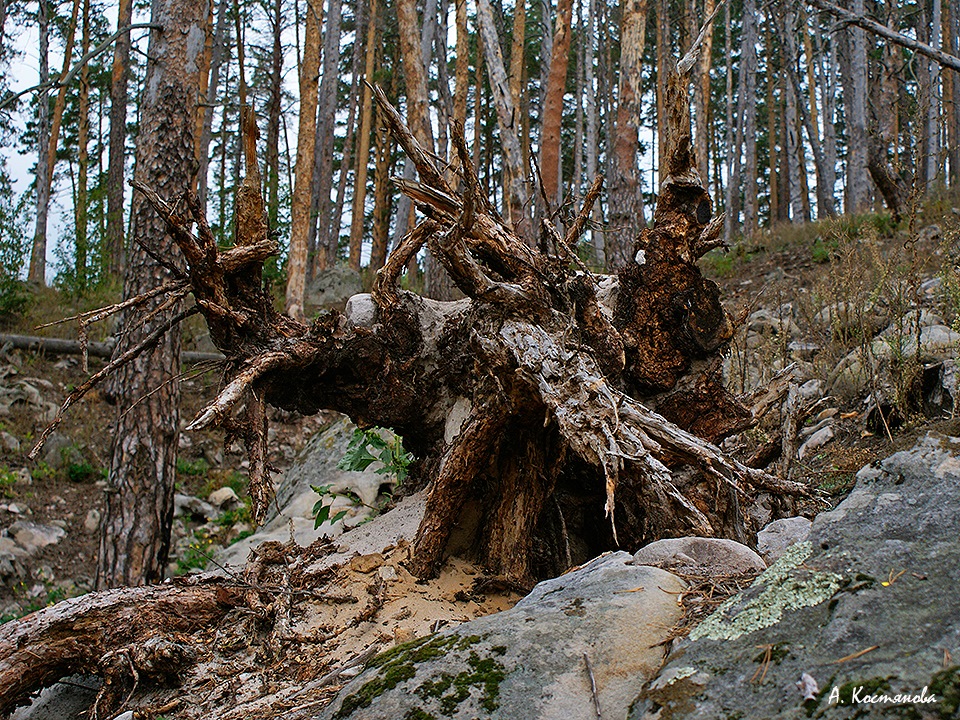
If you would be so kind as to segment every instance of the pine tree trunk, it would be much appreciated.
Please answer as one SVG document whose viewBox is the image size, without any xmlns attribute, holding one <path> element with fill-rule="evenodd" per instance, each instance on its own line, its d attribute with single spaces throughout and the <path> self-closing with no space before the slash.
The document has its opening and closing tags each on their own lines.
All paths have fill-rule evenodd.
<svg viewBox="0 0 960 720">
<path fill-rule="evenodd" d="M 77 187 L 75 207 L 75 281 L 77 290 L 83 292 L 87 288 L 88 268 L 88 193 L 87 187 L 88 175 L 89 109 L 89 68 L 86 64 L 80 72 L 79 79 L 80 83 L 78 109 L 78 128 Z M 90 0 L 83 0 L 82 17 L 82 34 L 80 56 L 84 56 L 89 48 L 90 40 Z"/>
<path fill-rule="evenodd" d="M 123 262 L 125 247 L 124 236 L 124 186 L 126 151 L 127 94 L 131 41 L 128 33 L 124 33 L 115 41 L 110 88 L 110 110 L 109 155 L 107 177 L 107 221 L 103 252 L 105 270 L 110 276 L 119 278 L 123 271 Z M 119 0 L 118 27 L 130 24 L 132 17 L 132 0 Z"/>
<path fill-rule="evenodd" d="M 541 134 L 541 173 L 544 193 L 552 206 L 558 207 L 561 199 L 561 153 L 560 149 L 563 106 L 572 35 L 572 20 L 573 0 L 557 0 L 556 17 L 547 86 L 545 94 Z"/>
<path fill-rule="evenodd" d="M 28 272 L 28 281 L 42 286 L 45 282 L 47 231 L 51 182 L 49 164 L 50 113 L 48 93 L 45 85 L 49 80 L 49 28 L 51 8 L 48 0 L 38 0 L 39 6 L 38 16 L 39 32 L 39 79 L 41 87 L 38 92 L 38 110 L 37 137 L 38 157 L 35 174 L 35 183 L 37 200 L 35 229 Z"/>
<path fill-rule="evenodd" d="M 313 209 L 310 225 L 309 246 L 313 256 L 309 258 L 308 277 L 312 277 L 316 271 L 326 269 L 336 257 L 337 248 L 329 235 L 324 232 L 330 225 L 333 164 L 339 72 L 342 7 L 342 0 L 331 0 L 327 5 L 323 51 L 322 77 L 319 90 L 319 102 L 315 147 L 315 163 L 313 173 Z"/>
<path fill-rule="evenodd" d="M 940 115 L 942 107 L 939 91 L 940 79 L 940 64 L 932 60 L 928 63 L 928 104 L 926 109 L 925 126 L 925 135 L 928 139 L 926 151 L 926 193 L 933 194 L 942 181 L 940 171 L 941 166 L 940 155 Z M 939 50 L 941 45 L 941 31 L 942 17 L 941 0 L 931 0 L 931 14 L 929 26 L 929 45 L 935 50 Z"/>
<path fill-rule="evenodd" d="M 847 131 L 847 199 L 846 212 L 859 213 L 869 209 L 870 193 L 867 172 L 867 99 L 869 79 L 867 69 L 867 56 L 865 30 L 851 26 L 847 32 L 849 56 L 846 62 L 841 63 L 841 69 L 846 71 L 843 75 L 843 88 L 844 108 Z M 864 0 L 848 0 L 847 6 L 850 11 L 860 15 L 864 14 Z"/>
<path fill-rule="evenodd" d="M 615 143 L 613 150 L 614 174 L 610 182 L 609 221 L 616 231 L 608 240 L 606 251 L 607 266 L 612 270 L 622 267 L 632 259 L 633 245 L 645 223 L 638 160 L 639 129 L 641 117 L 642 69 L 648 8 L 647 0 L 626 0 L 621 9 L 621 55 Z"/>
<path fill-rule="evenodd" d="M 477 9 L 484 56 L 500 132 L 503 160 L 511 178 L 510 194 L 504 201 L 505 214 L 514 231 L 522 237 L 532 240 L 529 220 L 525 215 L 527 194 L 523 181 L 523 155 L 519 138 L 518 114 L 509 91 L 509 86 L 500 48 L 500 44 L 489 0 L 478 0 Z"/>
<path fill-rule="evenodd" d="M 950 112 L 948 118 L 948 136 L 950 143 L 950 180 L 951 186 L 960 185 L 960 72 L 954 71 L 948 73 L 945 81 L 951 89 L 951 95 Z M 960 8 L 953 4 L 948 3 L 947 7 L 949 32 L 948 51 L 955 56 L 960 57 Z"/>
<path fill-rule="evenodd" d="M 269 21 L 272 38 L 272 50 L 270 54 L 269 97 L 267 108 L 267 122 L 265 168 L 265 198 L 269 223 L 271 227 L 277 227 L 280 203 L 279 199 L 280 175 L 279 169 L 281 92 L 283 56 L 283 50 L 281 42 L 282 20 L 282 0 L 273 0 L 272 15 Z"/>
<path fill-rule="evenodd" d="M 154 583 L 163 578 L 169 551 L 179 427 L 179 406 L 180 332 L 176 325 L 152 348 L 118 371 L 116 387 L 121 390 L 103 516 L 97 576 L 97 588 Z M 195 121 L 199 100 L 200 79 L 198 71 L 209 21 L 209 5 L 195 0 L 160 0 L 153 7 L 152 22 L 162 26 L 165 31 L 152 30 L 148 52 L 153 61 L 148 65 L 137 146 L 136 179 L 168 197 L 178 196 L 193 183 L 190 171 L 196 145 Z M 133 235 L 169 262 L 184 262 L 172 249 L 173 240 L 157 212 L 138 193 L 133 202 Z M 118 352 L 125 351 L 171 321 L 173 315 L 182 317 L 181 300 L 175 296 L 143 309 L 149 316 L 127 313 Z M 170 270 L 157 264 L 140 246 L 131 249 L 125 281 L 125 297 L 133 297 L 172 276 Z"/>
<path fill-rule="evenodd" d="M 698 168 L 705 187 L 709 187 L 709 154 L 711 101 L 710 84 L 710 69 L 712 65 L 713 39 L 713 32 L 712 27 L 707 33 L 703 41 L 698 62 L 697 76 L 694 81 L 695 150 Z M 703 14 L 704 20 L 714 12 L 715 0 L 704 0 L 703 7 Z"/>
<path fill-rule="evenodd" d="M 390 177 L 392 169 L 392 149 L 390 143 L 390 133 L 380 118 L 378 110 L 378 121 L 376 125 L 376 138 L 374 182 L 374 200 L 371 257 L 368 270 L 371 277 L 383 266 L 386 260 L 392 202 L 390 194 Z"/>
<path fill-rule="evenodd" d="M 296 319 L 303 319 L 305 310 L 304 304 L 308 257 L 308 238 L 311 219 L 311 190 L 313 178 L 317 117 L 318 79 L 320 64 L 320 32 L 322 4 L 319 0 L 307 0 L 303 52 L 299 76 L 300 99 L 294 193 L 291 199 L 291 223 L 285 306 L 288 314 Z"/>
<path fill-rule="evenodd" d="M 734 231 L 739 226 L 739 175 L 737 171 L 739 166 L 739 146 L 735 147 L 735 129 L 733 82 L 733 56 L 731 11 L 729 1 L 724 8 L 725 48 L 725 129 L 726 184 L 724 188 L 724 240 L 728 246 L 732 244 Z M 771 80 L 767 77 L 768 86 Z M 770 107 L 768 101 L 768 113 Z"/>
<path fill-rule="evenodd" d="M 362 97 L 361 120 L 359 134 L 359 146 L 357 151 L 355 188 L 352 205 L 350 238 L 349 243 L 349 266 L 355 270 L 360 271 L 368 171 L 372 130 L 373 108 L 371 89 L 367 84 L 372 81 L 375 68 L 378 32 L 377 27 L 378 0 L 370 0 L 370 9 L 368 19 L 364 66 L 364 78 L 366 82 L 363 86 Z"/>
<path fill-rule="evenodd" d="M 208 191 L 209 159 L 209 149 L 212 139 L 213 118 L 219 90 L 221 70 L 225 57 L 229 58 L 228 47 L 230 32 L 227 11 L 230 3 L 226 0 L 219 0 L 216 23 L 212 43 L 210 69 L 206 92 L 206 104 L 202 111 L 203 121 L 198 146 L 198 198 L 201 205 L 206 206 Z"/>
<path fill-rule="evenodd" d="M 597 8 L 597 0 L 588 0 L 587 28 L 584 41 L 586 47 L 584 77 L 586 108 L 586 125 L 585 160 L 587 181 L 591 182 L 598 172 L 598 156 L 600 137 L 598 130 L 599 121 L 596 91 L 597 86 L 594 67 L 596 60 L 596 47 L 595 38 L 597 34 L 596 22 Z M 593 218 L 595 225 L 590 232 L 593 265 L 598 268 L 606 267 L 604 241 L 604 234 L 599 229 L 603 224 L 602 204 L 598 202 L 594 205 Z"/>
</svg>

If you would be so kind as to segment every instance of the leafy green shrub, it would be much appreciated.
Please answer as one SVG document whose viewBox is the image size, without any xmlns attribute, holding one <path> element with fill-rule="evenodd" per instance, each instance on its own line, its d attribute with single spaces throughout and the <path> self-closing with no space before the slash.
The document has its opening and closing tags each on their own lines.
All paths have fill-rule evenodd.
<svg viewBox="0 0 960 720">
<path fill-rule="evenodd" d="M 383 439 L 376 428 L 363 430 L 356 428 L 346 452 L 336 466 L 340 469 L 350 471 L 365 471 L 374 461 L 380 461 L 383 466 L 375 471 L 377 474 L 394 476 L 398 484 L 402 484 L 406 479 L 413 456 L 404 449 L 401 437 L 394 435 L 390 442 Z M 370 448 L 379 452 L 373 454 Z"/>
<path fill-rule="evenodd" d="M 205 459 L 201 458 L 194 461 L 190 461 L 183 458 L 178 457 L 176 463 L 176 473 L 191 476 L 203 476 L 207 474 L 210 468 L 209 464 Z"/>
</svg>

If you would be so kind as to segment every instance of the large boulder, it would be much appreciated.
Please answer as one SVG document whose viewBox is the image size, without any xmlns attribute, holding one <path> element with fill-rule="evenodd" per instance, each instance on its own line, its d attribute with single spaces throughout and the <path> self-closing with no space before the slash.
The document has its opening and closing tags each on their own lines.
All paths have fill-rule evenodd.
<svg viewBox="0 0 960 720">
<path fill-rule="evenodd" d="M 595 720 L 597 716 L 590 679 L 596 684 L 596 700 L 605 718 L 624 718 L 630 702 L 644 682 L 655 674 L 663 658 L 662 644 L 682 615 L 677 600 L 686 585 L 676 576 L 657 568 L 631 565 L 629 553 L 620 552 L 602 556 L 573 572 L 541 583 L 511 610 L 482 618 L 395 648 L 371 660 L 366 670 L 344 687 L 331 705 L 319 716 L 325 719 L 395 720 L 401 718 L 522 718 L 526 720 Z"/>
<path fill-rule="evenodd" d="M 837 509 L 816 517 L 809 540 L 793 544 L 749 589 L 727 601 L 674 649 L 662 673 L 638 697 L 629 716 L 632 720 L 692 718 L 850 718 L 885 713 L 908 718 L 957 717 L 960 694 L 960 635 L 960 439 L 929 435 L 915 447 L 860 471 L 854 491 Z"/>
<path fill-rule="evenodd" d="M 320 537 L 335 537 L 346 529 L 368 520 L 375 514 L 381 490 L 394 484 L 390 476 L 375 472 L 383 466 L 377 460 L 362 472 L 339 469 L 338 464 L 347 452 L 355 427 L 346 417 L 341 417 L 313 436 L 306 444 L 291 467 L 276 480 L 276 503 L 272 503 L 270 514 L 264 526 L 253 535 L 218 553 L 215 558 L 219 564 L 243 565 L 251 548 L 269 540 L 276 540 L 283 543 L 293 538 L 299 545 L 307 547 Z M 325 522 L 319 527 L 315 527 L 314 505 L 321 500 L 331 505 L 330 518 L 342 511 L 348 513 L 342 522 Z M 312 487 L 330 486 L 330 495 L 322 498 Z M 353 497 L 360 498 L 358 504 Z"/>
</svg>

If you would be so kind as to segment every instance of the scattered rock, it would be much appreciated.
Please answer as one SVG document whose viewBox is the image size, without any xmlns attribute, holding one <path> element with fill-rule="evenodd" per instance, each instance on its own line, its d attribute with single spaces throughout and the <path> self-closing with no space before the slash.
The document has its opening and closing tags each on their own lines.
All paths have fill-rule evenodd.
<svg viewBox="0 0 960 720">
<path fill-rule="evenodd" d="M 835 435 L 832 425 L 827 425 L 814 432 L 800 447 L 797 454 L 799 459 L 803 459 L 809 455 L 815 452 L 831 440 Z"/>
<path fill-rule="evenodd" d="M 353 296 L 348 299 L 345 307 L 344 314 L 348 324 L 353 327 L 359 327 L 372 328 L 376 322 L 378 307 L 369 293 L 362 293 Z"/>
<path fill-rule="evenodd" d="M 177 493 L 174 497 L 174 517 L 181 517 L 187 516 L 208 521 L 216 518 L 218 514 L 217 510 L 212 504 L 193 496 Z"/>
<path fill-rule="evenodd" d="M 6 451 L 15 452 L 19 452 L 21 445 L 19 440 L 12 434 L 6 431 L 2 431 L 0 434 L 0 447 Z"/>
<path fill-rule="evenodd" d="M 101 515 L 99 510 L 95 508 L 91 508 L 86 514 L 83 525 L 86 533 L 91 534 L 95 533 L 100 529 Z"/>
<path fill-rule="evenodd" d="M 597 716 L 591 697 L 589 666 L 596 683 L 598 700 L 606 718 L 624 717 L 639 687 L 656 672 L 662 657 L 662 644 L 681 615 L 675 596 L 686 588 L 682 581 L 664 570 L 630 564 L 630 554 L 621 552 L 605 555 L 572 572 L 540 584 L 511 610 L 492 615 L 396 647 L 369 661 L 367 669 L 342 689 L 333 703 L 322 711 L 319 718 L 362 718 L 366 720 L 394 720 L 398 718 L 523 718 L 527 720 L 595 720 Z"/>
<path fill-rule="evenodd" d="M 384 562 L 384 556 L 380 553 L 373 553 L 365 555 L 360 555 L 353 558 L 350 562 L 350 568 L 355 571 L 364 574 L 369 573 L 381 566 Z"/>
<path fill-rule="evenodd" d="M 62 528 L 52 525 L 46 525 L 23 520 L 19 520 L 7 528 L 7 532 L 16 542 L 23 549 L 30 555 L 35 554 L 45 547 L 59 543 L 66 535 L 66 531 Z"/>
<path fill-rule="evenodd" d="M 769 566 L 782 556 L 788 548 L 799 542 L 805 541 L 809 536 L 812 521 L 806 518 L 799 517 L 784 518 L 771 523 L 757 534 L 757 551 Z"/>
<path fill-rule="evenodd" d="M 685 537 L 658 540 L 642 548 L 634 555 L 632 563 L 636 565 L 647 565 L 676 571 L 684 574 L 704 577 L 734 575 L 766 570 L 766 565 L 760 556 L 748 547 L 732 540 L 716 538 Z"/>
<path fill-rule="evenodd" d="M 224 486 L 210 493 L 208 500 L 210 504 L 219 509 L 230 509 L 239 506 L 241 502 L 235 491 L 230 486 Z"/>
</svg>

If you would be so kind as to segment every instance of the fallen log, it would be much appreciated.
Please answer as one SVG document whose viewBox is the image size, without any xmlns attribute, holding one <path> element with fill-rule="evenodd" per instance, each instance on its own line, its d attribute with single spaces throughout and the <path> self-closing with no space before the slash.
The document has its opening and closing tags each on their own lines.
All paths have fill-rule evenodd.
<svg viewBox="0 0 960 720">
<path fill-rule="evenodd" d="M 84 355 L 84 343 L 76 340 L 14 334 L 0 334 L 0 347 L 9 346 L 13 348 L 40 354 Z M 117 344 L 111 340 L 104 342 L 86 342 L 86 353 L 90 356 L 109 359 L 113 356 Z M 187 351 L 183 351 L 180 356 L 183 363 L 216 362 L 225 360 L 225 355 L 218 353 Z"/>
</svg>

